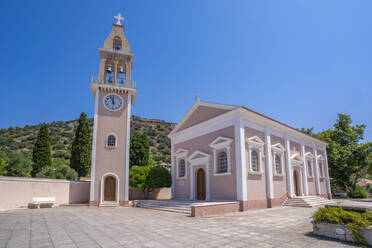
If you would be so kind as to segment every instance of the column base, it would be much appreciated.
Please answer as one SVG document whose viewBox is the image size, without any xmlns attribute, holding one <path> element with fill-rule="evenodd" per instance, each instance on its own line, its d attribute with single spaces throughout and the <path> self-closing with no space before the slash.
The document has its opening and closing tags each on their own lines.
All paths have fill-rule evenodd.
<svg viewBox="0 0 372 248">
<path fill-rule="evenodd" d="M 89 206 L 93 206 L 98 207 L 99 206 L 99 202 L 97 201 L 90 201 L 89 204 Z"/>
<path fill-rule="evenodd" d="M 131 202 L 127 201 L 119 201 L 119 206 L 130 206 L 129 202 L 130 203 Z"/>
</svg>

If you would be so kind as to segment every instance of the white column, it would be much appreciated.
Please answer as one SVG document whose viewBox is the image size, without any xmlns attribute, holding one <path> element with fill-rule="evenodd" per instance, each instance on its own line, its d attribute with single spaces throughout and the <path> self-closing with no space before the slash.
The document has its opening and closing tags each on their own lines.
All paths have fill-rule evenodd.
<svg viewBox="0 0 372 248">
<path fill-rule="evenodd" d="M 194 187 L 194 178 L 193 167 L 190 163 L 190 176 L 189 174 L 190 180 L 190 200 L 194 200 L 195 199 L 194 194 L 195 196 Z"/>
<path fill-rule="evenodd" d="M 213 161 L 214 165 L 213 169 L 213 173 L 216 173 L 217 171 L 217 167 L 216 162 L 217 164 L 216 159 L 217 161 L 216 153 L 216 149 L 213 149 Z"/>
<path fill-rule="evenodd" d="M 271 144 L 271 139 L 269 126 L 268 128 L 266 125 L 265 130 L 265 158 L 266 170 L 265 168 L 266 181 L 267 197 L 268 199 L 272 199 L 274 198 L 273 179 L 273 168 L 272 163 Z"/>
<path fill-rule="evenodd" d="M 325 156 L 325 161 L 324 159 L 325 163 L 326 179 L 326 185 L 327 193 L 330 194 L 331 194 L 330 180 L 329 173 L 328 164 L 327 151 L 325 148 L 324 152 Z"/>
<path fill-rule="evenodd" d="M 286 151 L 286 173 L 287 177 L 288 193 L 288 197 L 292 197 L 294 195 L 293 180 L 293 171 L 291 167 L 290 149 L 290 145 L 289 136 L 287 133 L 285 137 Z"/>
<path fill-rule="evenodd" d="M 236 170 L 237 192 L 237 200 L 242 201 L 246 201 L 247 199 L 247 173 L 246 168 L 247 164 L 246 164 L 245 141 L 245 131 L 243 121 L 241 117 L 238 117 L 235 122 L 235 129 L 234 133 L 235 137 L 236 162 Z"/>
<path fill-rule="evenodd" d="M 305 196 L 306 195 L 308 195 L 308 182 L 307 177 L 308 179 L 307 172 L 307 167 L 305 153 L 305 148 L 304 144 L 301 144 L 301 151 L 303 159 L 303 170 L 304 186 L 305 191 L 304 189 Z"/>
<path fill-rule="evenodd" d="M 175 181 L 176 183 L 175 176 L 175 165 L 176 167 L 174 156 L 174 140 L 175 139 L 171 138 L 171 176 L 172 180 L 171 193 L 171 198 L 174 199 L 175 197 Z M 186 163 L 186 160 L 185 161 Z"/>
<path fill-rule="evenodd" d="M 210 171 L 208 170 L 210 170 L 209 166 L 210 162 L 209 159 L 206 165 L 206 200 L 209 201 L 210 199 Z"/>
<path fill-rule="evenodd" d="M 96 90 L 95 99 L 94 117 L 93 134 L 92 148 L 91 161 L 91 173 L 90 192 L 90 201 L 95 201 L 94 197 L 95 177 L 95 171 L 96 151 L 96 147 L 97 133 L 98 115 L 99 95 L 99 90 Z"/>
<path fill-rule="evenodd" d="M 314 150 L 315 162 L 315 166 L 314 164 L 315 170 L 315 175 L 316 191 L 317 195 L 320 195 L 320 190 L 319 173 L 320 173 L 319 170 L 318 160 L 317 155 L 318 157 L 317 150 L 314 146 L 313 148 Z"/>
<path fill-rule="evenodd" d="M 129 201 L 129 165 L 130 145 L 130 134 L 131 114 L 131 95 L 128 95 L 127 111 L 127 115 L 126 134 L 126 150 L 125 169 L 125 178 L 124 195 L 124 199 L 125 201 Z"/>
</svg>

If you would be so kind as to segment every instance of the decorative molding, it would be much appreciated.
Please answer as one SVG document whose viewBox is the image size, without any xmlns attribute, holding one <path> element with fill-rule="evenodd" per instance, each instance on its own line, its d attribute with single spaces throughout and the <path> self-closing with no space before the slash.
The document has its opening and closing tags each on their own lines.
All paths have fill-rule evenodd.
<svg viewBox="0 0 372 248">
<path fill-rule="evenodd" d="M 224 136 L 220 136 L 216 138 L 213 142 L 209 144 L 210 147 L 214 149 L 219 149 L 228 147 L 232 142 L 233 140 L 232 138 L 222 137 Z"/>
<path fill-rule="evenodd" d="M 291 156 L 291 161 L 298 164 L 303 164 L 303 159 L 301 155 L 297 153 Z"/>
<path fill-rule="evenodd" d="M 197 150 L 189 156 L 187 160 L 191 165 L 195 165 L 200 164 L 209 163 L 210 154 L 203 152 L 199 150 Z M 197 156 L 201 156 L 200 158 L 196 158 Z"/>
<path fill-rule="evenodd" d="M 262 148 L 264 145 L 265 144 L 264 141 L 257 136 L 253 136 L 251 137 L 246 139 L 249 145 L 259 148 Z"/>
<path fill-rule="evenodd" d="M 271 146 L 272 150 L 274 150 L 274 151 L 282 153 L 286 151 L 285 147 L 280 143 L 277 143 Z"/>
<path fill-rule="evenodd" d="M 307 152 L 306 154 L 305 152 L 305 157 L 311 159 L 315 158 L 314 157 L 314 156 L 311 152 Z"/>
</svg>

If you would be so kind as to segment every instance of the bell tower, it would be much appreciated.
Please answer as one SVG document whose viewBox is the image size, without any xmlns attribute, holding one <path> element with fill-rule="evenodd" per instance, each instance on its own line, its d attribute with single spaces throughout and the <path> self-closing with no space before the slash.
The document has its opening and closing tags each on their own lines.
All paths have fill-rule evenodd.
<svg viewBox="0 0 372 248">
<path fill-rule="evenodd" d="M 92 77 L 90 85 L 95 100 L 92 153 L 90 195 L 90 205 L 99 206 L 122 206 L 127 204 L 129 200 L 129 150 L 130 130 L 131 106 L 134 105 L 136 93 L 135 83 L 131 78 L 131 74 L 133 63 L 133 55 L 130 51 L 130 46 L 126 38 L 124 31 L 124 26 L 120 23 L 125 19 L 119 14 L 114 18 L 118 21 L 113 24 L 111 32 L 104 42 L 104 46 L 99 49 L 99 57 L 100 57 L 98 78 Z"/>
</svg>

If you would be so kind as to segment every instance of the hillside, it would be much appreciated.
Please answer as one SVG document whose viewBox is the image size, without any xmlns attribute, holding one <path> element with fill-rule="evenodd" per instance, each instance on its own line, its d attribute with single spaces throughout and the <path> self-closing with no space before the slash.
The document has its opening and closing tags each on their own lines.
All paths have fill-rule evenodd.
<svg viewBox="0 0 372 248">
<path fill-rule="evenodd" d="M 156 161 L 170 162 L 170 141 L 167 136 L 176 124 L 154 119 L 150 119 L 132 116 L 131 132 L 136 131 L 142 132 L 146 131 L 149 137 L 150 153 Z M 0 149 L 9 149 L 12 151 L 21 151 L 28 152 L 32 151 L 33 145 L 36 140 L 40 125 L 29 126 L 27 125 L 22 128 L 18 127 L 10 127 L 7 129 L 0 129 Z M 70 121 L 57 121 L 48 124 L 50 133 L 52 156 L 55 158 L 70 159 L 70 146 L 74 137 L 75 129 L 77 126 L 77 120 L 72 120 Z M 93 125 L 93 118 L 88 119 L 91 128 Z"/>
</svg>

